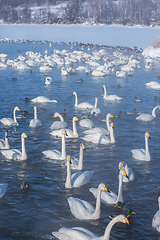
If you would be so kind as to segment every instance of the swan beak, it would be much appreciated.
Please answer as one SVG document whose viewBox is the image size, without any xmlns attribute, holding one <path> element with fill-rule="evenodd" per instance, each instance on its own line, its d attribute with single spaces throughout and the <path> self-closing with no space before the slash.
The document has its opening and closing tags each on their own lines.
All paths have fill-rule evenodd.
<svg viewBox="0 0 160 240">
<path fill-rule="evenodd" d="M 66 131 L 65 130 L 64 133 L 67 137 L 68 135 Z"/>
<path fill-rule="evenodd" d="M 68 161 L 71 165 L 72 161 L 71 163 L 71 159 L 72 158 L 68 157 Z"/>
<path fill-rule="evenodd" d="M 114 130 L 114 124 L 112 122 L 111 126 Z"/>
<path fill-rule="evenodd" d="M 111 115 L 112 118 L 115 118 L 113 117 L 115 116 Z"/>
<path fill-rule="evenodd" d="M 106 187 L 104 187 L 104 191 L 106 191 L 110 193 L 111 193 L 109 189 Z"/>
<path fill-rule="evenodd" d="M 148 138 L 151 138 L 149 132 L 147 135 Z"/>
<path fill-rule="evenodd" d="M 129 178 L 127 174 L 125 173 L 127 172 L 123 172 L 124 176 L 127 178 Z"/>
<path fill-rule="evenodd" d="M 21 111 L 19 107 L 18 109 L 20 111 Z"/>
<path fill-rule="evenodd" d="M 118 168 L 120 172 L 121 168 L 121 167 Z"/>
<path fill-rule="evenodd" d="M 77 119 L 76 117 L 76 121 L 79 121 L 78 117 Z"/>
<path fill-rule="evenodd" d="M 26 135 L 28 134 L 25 134 L 25 138 L 30 138 Z"/>
<path fill-rule="evenodd" d="M 54 118 L 56 117 L 54 113 L 53 119 Z"/>
<path fill-rule="evenodd" d="M 125 219 L 125 223 L 129 224 L 130 225 L 129 221 L 126 217 Z"/>
<path fill-rule="evenodd" d="M 136 213 L 132 211 L 133 214 L 137 214 Z"/>
<path fill-rule="evenodd" d="M 157 188 L 158 190 L 160 187 L 159 185 Z"/>
</svg>

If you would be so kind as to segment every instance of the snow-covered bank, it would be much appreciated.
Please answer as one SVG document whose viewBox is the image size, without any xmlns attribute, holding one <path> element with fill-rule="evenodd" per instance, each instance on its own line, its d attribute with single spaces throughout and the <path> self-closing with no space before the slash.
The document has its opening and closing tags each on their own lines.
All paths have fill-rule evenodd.
<svg viewBox="0 0 160 240">
<path fill-rule="evenodd" d="M 47 40 L 55 42 L 78 42 L 103 45 L 116 46 L 125 46 L 133 48 L 135 47 L 144 49 L 150 46 L 156 37 L 160 35 L 160 28 L 156 27 L 152 28 L 153 27 L 131 27 L 112 25 L 68 25 L 0 25 L 0 38 L 5 38 L 5 37 L 13 39 L 17 39 L 24 40 L 22 39 L 37 40 L 43 40 L 41 41 Z"/>
</svg>

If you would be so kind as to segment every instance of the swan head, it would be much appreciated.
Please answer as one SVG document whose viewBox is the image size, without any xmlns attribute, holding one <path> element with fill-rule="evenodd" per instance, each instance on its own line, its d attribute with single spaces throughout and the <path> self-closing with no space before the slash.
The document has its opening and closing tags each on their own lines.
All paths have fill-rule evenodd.
<svg viewBox="0 0 160 240">
<path fill-rule="evenodd" d="M 125 163 L 123 162 L 119 162 L 119 168 L 118 166 L 119 172 L 122 168 L 123 167 L 125 166 Z"/>
<path fill-rule="evenodd" d="M 110 193 L 110 190 L 104 185 L 106 184 L 100 183 L 98 187 L 98 189 L 100 189 L 102 191 L 106 191 Z"/>
<path fill-rule="evenodd" d="M 5 138 L 8 138 L 8 130 L 5 130 Z"/>
<path fill-rule="evenodd" d="M 121 169 L 120 174 L 121 172 L 121 175 L 126 177 L 129 178 L 125 170 Z"/>
<path fill-rule="evenodd" d="M 27 134 L 25 133 L 23 133 L 21 134 L 22 138 L 28 138 Z"/>
<path fill-rule="evenodd" d="M 124 224 L 129 224 L 129 221 L 125 215 L 121 214 L 116 217 L 117 218 L 117 222 L 126 223 Z"/>
<path fill-rule="evenodd" d="M 149 132 L 146 132 L 145 135 L 145 137 L 150 138 L 151 138 Z"/>
<path fill-rule="evenodd" d="M 76 92 L 73 92 L 72 95 L 76 95 Z"/>
<path fill-rule="evenodd" d="M 15 111 L 19 110 L 17 111 L 21 111 L 19 107 L 16 106 L 14 109 Z"/>
<path fill-rule="evenodd" d="M 111 126 L 114 130 L 114 123 L 112 121 Z"/>
<path fill-rule="evenodd" d="M 60 114 L 61 113 L 56 112 L 53 117 L 54 118 L 58 117 Z"/>
<path fill-rule="evenodd" d="M 24 190 L 29 189 L 29 182 L 25 181 L 20 185 L 21 189 L 26 189 Z"/>
<path fill-rule="evenodd" d="M 85 144 L 83 143 L 81 143 L 81 146 L 84 151 L 86 151 Z"/>
<path fill-rule="evenodd" d="M 106 115 L 110 118 L 114 118 L 114 115 L 113 115 L 109 113 Z"/>
<path fill-rule="evenodd" d="M 66 135 L 67 137 L 68 135 L 67 133 L 66 130 L 62 130 L 62 134 Z"/>
<path fill-rule="evenodd" d="M 71 159 L 70 155 L 67 155 L 67 163 L 68 161 L 71 165 L 72 161 L 71 163 Z"/>
</svg>

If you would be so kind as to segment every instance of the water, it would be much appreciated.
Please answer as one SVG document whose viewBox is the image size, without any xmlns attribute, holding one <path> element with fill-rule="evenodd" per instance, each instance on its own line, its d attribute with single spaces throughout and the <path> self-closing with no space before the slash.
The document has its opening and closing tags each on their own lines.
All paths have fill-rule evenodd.
<svg viewBox="0 0 160 240">
<path fill-rule="evenodd" d="M 133 217 L 134 223 L 132 227 L 122 229 L 117 226 L 112 229 L 111 239 L 120 239 L 131 240 L 138 239 L 153 240 L 160 239 L 159 234 L 153 230 L 151 224 L 153 216 L 158 209 L 158 202 L 157 204 L 159 180 L 159 141 L 160 132 L 159 125 L 160 113 L 157 109 L 157 118 L 151 122 L 145 123 L 135 121 L 137 114 L 127 115 L 125 111 L 131 111 L 135 108 L 139 111 L 151 113 L 154 106 L 160 103 L 152 98 L 156 95 L 159 97 L 159 91 L 144 88 L 145 84 L 151 80 L 156 81 L 159 73 L 158 65 L 154 70 L 145 71 L 145 62 L 142 58 L 140 62 L 141 69 L 136 70 L 133 75 L 124 80 L 116 78 L 115 73 L 109 77 L 95 78 L 91 74 L 86 76 L 83 72 L 73 76 L 62 77 L 60 73 L 60 67 L 56 67 L 50 72 L 40 72 L 38 67 L 34 68 L 32 74 L 28 71 L 19 71 L 13 68 L 0 69 L 0 84 L 1 88 L 0 101 L 0 119 L 4 117 L 10 117 L 15 106 L 19 106 L 21 110 L 25 110 L 29 112 L 26 119 L 18 120 L 19 127 L 9 127 L 9 140 L 11 148 L 21 148 L 20 139 L 21 132 L 25 132 L 30 138 L 25 140 L 28 159 L 24 161 L 7 160 L 0 154 L 0 182 L 8 182 L 8 189 L 6 195 L 0 199 L 0 238 L 8 240 L 19 240 L 52 239 L 52 231 L 56 231 L 63 226 L 68 227 L 79 226 L 84 227 L 101 236 L 106 226 L 110 220 L 108 216 L 112 214 L 118 214 L 113 206 L 101 205 L 101 219 L 97 221 L 81 221 L 72 216 L 68 207 L 67 198 L 71 196 L 83 199 L 95 205 L 95 200 L 88 189 L 92 187 L 97 187 L 102 181 L 111 191 L 118 192 L 118 163 L 124 160 L 135 173 L 135 178 L 133 182 L 123 184 L 123 191 L 124 199 L 130 202 L 132 210 L 137 213 Z M 47 159 L 42 155 L 42 150 L 56 149 L 61 150 L 61 139 L 53 138 L 50 134 L 50 126 L 54 121 L 53 116 L 55 112 L 62 112 L 65 108 L 67 112 L 66 122 L 74 116 L 80 117 L 83 112 L 75 110 L 73 91 L 77 91 L 79 102 L 87 101 L 94 105 L 94 98 L 98 96 L 98 106 L 101 110 L 101 115 L 91 118 L 95 125 L 105 127 L 105 123 L 101 121 L 109 113 L 116 115 L 122 110 L 120 117 L 114 119 L 114 130 L 116 143 L 104 146 L 86 143 L 86 152 L 84 152 L 84 170 L 94 170 L 91 182 L 77 189 L 66 190 L 64 186 L 66 177 L 66 167 L 63 161 L 56 161 Z M 53 49 L 73 51 L 80 48 L 76 46 L 71 50 L 69 45 L 57 44 L 50 45 L 30 42 L 32 43 L 0 43 L 0 51 L 7 54 L 9 59 L 18 58 L 18 50 L 24 55 L 26 51 L 40 52 L 44 54 L 46 47 L 50 53 Z M 42 122 L 42 127 L 35 130 L 31 129 L 28 124 L 33 117 L 33 103 L 25 103 L 24 98 L 27 97 L 31 99 L 40 95 L 57 100 L 57 103 L 37 104 L 38 112 L 38 117 Z M 148 162 L 140 162 L 131 157 L 131 148 L 144 148 L 144 134 L 147 130 L 150 134 L 149 147 L 152 160 Z M 66 152 L 72 156 L 78 157 L 81 138 L 74 140 L 66 139 Z M 104 83 L 107 87 L 108 92 L 123 97 L 123 101 L 113 103 L 105 102 L 102 97 L 102 87 Z M 24 180 L 29 180 L 31 188 L 27 191 L 20 189 L 20 185 Z M 44 86 L 46 76 L 52 77 L 54 83 L 50 86 Z M 0 124 L 0 137 L 4 138 L 5 127 Z M 77 122 L 78 133 L 82 138 L 84 131 Z M 133 100 L 135 96 L 142 98 L 142 103 L 137 103 Z M 46 112 L 40 113 L 40 107 L 47 108 Z M 72 129 L 72 122 L 68 121 L 68 127 Z M 83 79 L 83 83 L 76 83 L 79 78 Z M 73 67 L 77 67 L 84 63 L 76 63 Z M 115 88 L 118 83 L 121 88 Z M 18 79 L 12 82 L 13 77 Z M 82 50 L 87 52 L 87 47 Z M 106 50 L 112 53 L 110 49 Z M 128 55 L 132 54 L 124 52 Z"/>
</svg>

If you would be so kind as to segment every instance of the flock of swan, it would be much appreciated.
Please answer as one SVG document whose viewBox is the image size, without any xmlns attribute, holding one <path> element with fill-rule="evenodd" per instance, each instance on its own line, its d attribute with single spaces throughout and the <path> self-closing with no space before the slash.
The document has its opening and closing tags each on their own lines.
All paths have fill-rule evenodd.
<svg viewBox="0 0 160 240">
<path fill-rule="evenodd" d="M 83 151 L 85 151 L 85 142 L 91 142 L 94 144 L 116 144 L 116 138 L 114 135 L 114 122 L 113 124 L 114 117 L 111 113 L 107 113 L 106 118 L 106 128 L 98 127 L 94 127 L 92 120 L 86 117 L 80 119 L 74 115 L 72 122 L 72 130 L 68 128 L 68 124 L 60 112 L 55 112 L 53 117 L 55 121 L 50 127 L 50 135 L 57 137 L 61 140 L 61 151 L 57 149 L 47 150 L 41 152 L 48 159 L 59 160 L 65 162 L 66 168 L 66 179 L 64 186 L 66 189 L 77 188 L 82 186 L 90 181 L 94 172 L 90 170 L 82 172 L 84 163 L 83 156 Z M 40 71 L 50 71 L 57 65 L 64 65 L 69 67 L 61 67 L 61 74 L 66 76 L 75 74 L 79 71 L 85 71 L 86 75 L 92 73 L 93 76 L 100 77 L 113 74 L 115 66 L 122 65 L 121 70 L 116 70 L 116 76 L 122 78 L 126 78 L 133 73 L 136 68 L 140 68 L 139 61 L 132 56 L 127 58 L 121 52 L 114 52 L 113 56 L 117 58 L 107 62 L 109 58 L 107 53 L 103 48 L 99 53 L 95 52 L 92 56 L 82 51 L 75 51 L 71 54 L 68 50 L 59 51 L 55 49 L 52 55 L 49 56 L 47 50 L 44 57 L 40 54 L 29 51 L 25 55 L 29 57 L 28 61 L 23 55 L 19 54 L 18 58 L 14 60 L 6 60 L 7 55 L 0 55 L 1 61 L 0 67 L 15 67 L 18 69 L 28 70 L 30 67 L 34 67 L 41 63 L 40 67 Z M 109 205 L 124 203 L 122 186 L 124 181 L 127 183 L 135 179 L 134 171 L 124 162 L 119 162 L 118 169 L 119 169 L 118 178 L 118 189 L 117 193 L 112 192 L 104 183 L 99 183 L 98 188 L 90 188 L 89 190 L 96 199 L 95 207 L 87 201 L 78 198 L 70 197 L 67 199 L 69 208 L 74 217 L 81 220 L 96 220 L 100 218 L 101 214 L 101 203 Z M 111 230 L 114 225 L 119 222 L 126 224 L 130 224 L 128 219 L 124 214 L 120 214 L 112 219 L 106 228 L 103 236 L 99 237 L 85 228 L 80 227 L 66 228 L 63 227 L 56 232 L 52 232 L 52 235 L 61 240 L 71 240 L 86 239 L 84 240 L 98 239 L 109 240 Z M 5 139 L 0 139 L 0 152 L 6 159 L 21 160 L 27 160 L 27 154 L 25 144 L 25 139 L 29 136 L 25 133 L 21 133 L 21 151 L 18 149 L 12 149 L 8 139 L 8 131 L 5 129 Z M 84 141 L 80 144 L 79 159 L 66 154 L 66 138 L 71 139 L 76 139 L 81 138 L 76 127 L 78 123 L 83 128 L 88 128 L 84 130 L 81 139 Z M 99 98 L 95 97 L 95 103 L 84 102 L 78 103 L 78 97 L 75 91 L 71 94 L 75 97 L 75 101 L 74 108 L 79 111 L 84 110 L 88 111 L 91 116 L 98 115 L 102 112 L 97 106 Z M 149 132 L 145 132 L 144 136 L 145 140 L 145 149 L 131 149 L 132 158 L 142 161 L 150 161 L 151 159 L 148 140 L 150 136 Z M 13 111 L 13 118 L 4 118 L 0 119 L 0 123 L 7 127 L 19 126 L 16 116 L 16 111 L 20 111 L 20 107 L 16 106 Z M 154 107 L 151 114 L 141 112 L 135 120 L 147 122 L 156 118 L 156 110 L 160 109 L 160 105 Z M 44 124 L 37 116 L 37 106 L 34 106 L 34 118 L 29 123 L 29 127 L 34 128 L 38 128 Z M 123 101 L 123 98 L 116 95 L 108 94 L 106 86 L 103 85 L 104 92 L 103 97 L 104 101 Z M 39 96 L 29 101 L 34 104 L 39 103 L 46 103 L 51 102 L 56 103 L 58 102 L 43 96 Z M 156 230 L 160 232 L 160 210 L 153 216 L 152 225 Z M 8 183 L 0 183 L 0 198 L 6 194 Z M 76 70 L 70 67 L 75 62 L 84 60 L 88 66 L 79 66 Z M 106 58 L 106 62 L 103 66 L 98 63 L 99 56 Z M 157 82 L 151 82 L 145 85 L 150 88 L 154 87 L 158 89 Z M 45 81 L 46 86 L 52 84 L 52 77 L 47 77 Z M 150 68 L 147 60 L 146 68 Z M 160 209 L 160 196 L 158 199 Z M 90 67 L 95 69 L 91 72 Z M 60 118 L 56 122 L 55 118 Z M 72 169 L 76 171 L 72 174 Z"/>
</svg>

